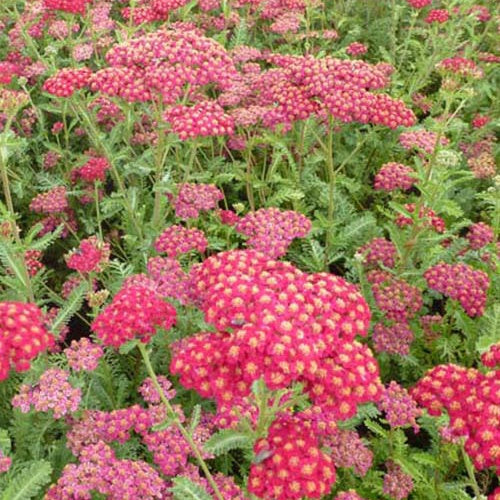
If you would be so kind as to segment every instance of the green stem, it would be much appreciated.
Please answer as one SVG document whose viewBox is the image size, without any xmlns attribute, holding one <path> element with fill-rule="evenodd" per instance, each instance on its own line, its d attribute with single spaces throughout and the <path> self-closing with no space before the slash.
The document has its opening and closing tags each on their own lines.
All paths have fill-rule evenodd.
<svg viewBox="0 0 500 500">
<path fill-rule="evenodd" d="M 96 210 L 96 215 L 98 227 L 99 237 L 101 241 L 104 241 L 103 237 L 102 226 L 100 210 L 99 203 L 99 195 L 98 182 L 94 182 L 94 195 Z"/>
<path fill-rule="evenodd" d="M 460 447 L 464 462 L 466 467 L 467 473 L 471 482 L 471 486 L 474 492 L 476 499 L 483 498 L 476 479 L 473 465 L 469 457 L 464 448 L 463 443 Z"/>
<path fill-rule="evenodd" d="M 326 170 L 329 187 L 328 198 L 328 205 L 327 220 L 328 222 L 326 231 L 325 252 L 325 260 L 324 264 L 326 269 L 328 265 L 329 250 L 332 244 L 332 233 L 334 213 L 334 195 L 335 175 L 333 155 L 333 118 L 330 117 L 329 122 L 329 127 L 325 155 L 326 153 Z"/>
<path fill-rule="evenodd" d="M 167 414 L 172 420 L 175 425 L 192 450 L 208 481 L 213 490 L 214 494 L 218 500 L 225 500 L 221 493 L 211 474 L 205 461 L 202 456 L 198 447 L 189 433 L 182 424 L 177 414 L 165 395 L 162 388 L 159 383 L 155 372 L 152 366 L 150 358 L 145 345 L 139 341 L 138 348 L 144 361 L 148 373 L 152 380 L 154 387 L 158 391 L 161 400 L 167 410 Z"/>
</svg>

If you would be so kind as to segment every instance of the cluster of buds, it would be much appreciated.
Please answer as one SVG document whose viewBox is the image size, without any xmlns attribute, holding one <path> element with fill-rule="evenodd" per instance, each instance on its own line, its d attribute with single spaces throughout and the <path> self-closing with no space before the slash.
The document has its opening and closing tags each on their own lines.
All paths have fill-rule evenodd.
<svg viewBox="0 0 500 500">
<path fill-rule="evenodd" d="M 424 276 L 429 287 L 459 302 L 469 316 L 473 317 L 483 315 L 487 297 L 487 292 L 490 282 L 488 275 L 484 272 L 480 270 L 475 270 L 468 265 L 463 263 L 453 264 L 440 263 L 432 267 L 425 271 Z"/>
<path fill-rule="evenodd" d="M 419 210 L 418 218 L 422 223 L 424 227 L 431 227 L 439 233 L 443 233 L 446 229 L 444 220 L 440 217 L 429 207 L 421 206 Z M 413 219 L 402 214 L 399 213 L 395 221 L 398 226 L 403 227 L 414 224 Z M 416 205 L 414 203 L 404 204 L 404 208 L 411 214 L 415 212 Z"/>
<path fill-rule="evenodd" d="M 430 10 L 427 16 L 424 21 L 429 24 L 434 23 L 438 23 L 442 24 L 446 22 L 449 18 L 449 12 L 445 9 L 434 9 Z"/>
<path fill-rule="evenodd" d="M 396 253 L 397 253 L 395 245 L 390 241 L 384 238 L 376 237 L 358 249 L 356 253 L 362 260 L 365 267 L 377 267 L 381 265 L 389 268 L 393 268 L 395 264 Z"/>
<path fill-rule="evenodd" d="M 174 207 L 176 216 L 182 219 L 198 218 L 200 211 L 208 211 L 215 208 L 218 202 L 224 198 L 223 194 L 214 184 L 206 184 L 184 183 L 179 186 L 178 192 L 177 196 L 168 196 Z"/>
<path fill-rule="evenodd" d="M 410 167 L 396 162 L 390 162 L 383 165 L 375 176 L 374 189 L 379 190 L 392 191 L 398 189 L 407 190 L 411 188 L 416 182 L 414 170 Z"/>
<path fill-rule="evenodd" d="M 68 204 L 66 188 L 63 186 L 57 186 L 44 193 L 42 193 L 33 198 L 29 207 L 31 211 L 39 213 L 50 214 L 63 212 L 68 208 Z"/>
<path fill-rule="evenodd" d="M 420 152 L 431 154 L 433 153 L 436 147 L 440 145 L 445 146 L 449 144 L 449 140 L 443 136 L 439 137 L 439 135 L 433 132 L 423 129 L 417 129 L 412 131 L 402 132 L 399 136 L 399 141 L 402 147 L 407 150 L 415 149 Z"/>
<path fill-rule="evenodd" d="M 354 42 L 350 44 L 349 44 L 347 48 L 346 49 L 346 53 L 352 56 L 362 55 L 366 53 L 368 50 L 367 46 L 362 43 L 358 42 Z"/>
<path fill-rule="evenodd" d="M 458 56 L 453 57 L 445 59 L 439 62 L 436 66 L 436 68 L 446 73 L 450 73 L 459 75 L 464 77 L 481 78 L 483 75 L 483 71 L 477 66 L 475 62 L 469 59 Z"/>
<path fill-rule="evenodd" d="M 388 461 L 386 464 L 387 472 L 384 476 L 383 493 L 391 498 L 395 500 L 405 500 L 410 494 L 414 487 L 413 479 L 410 475 L 405 473 L 399 465 L 392 461 Z"/>
</svg>

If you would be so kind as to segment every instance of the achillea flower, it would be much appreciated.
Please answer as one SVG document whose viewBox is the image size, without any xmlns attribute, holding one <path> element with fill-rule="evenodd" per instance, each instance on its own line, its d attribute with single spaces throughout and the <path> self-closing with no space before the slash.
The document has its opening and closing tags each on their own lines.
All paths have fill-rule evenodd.
<svg viewBox="0 0 500 500">
<path fill-rule="evenodd" d="M 332 459 L 321 450 L 319 446 L 318 437 L 309 430 L 304 428 L 291 417 L 282 417 L 275 420 L 271 426 L 266 439 L 261 439 L 255 444 L 254 453 L 258 459 L 251 465 L 248 486 L 248 491 L 263 499 L 272 498 L 278 500 L 298 500 L 305 497 L 310 498 L 321 498 L 329 492 L 336 478 L 335 468 Z"/>
<path fill-rule="evenodd" d="M 92 72 L 89 68 L 84 67 L 82 68 L 65 68 L 60 70 L 53 76 L 46 80 L 43 86 L 43 90 L 58 97 L 66 98 L 72 96 L 75 91 L 84 88 L 89 84 Z"/>
<path fill-rule="evenodd" d="M 104 344 L 118 348 L 124 343 L 136 337 L 146 344 L 156 332 L 156 328 L 170 329 L 175 323 L 176 317 L 176 310 L 169 304 L 161 299 L 156 292 L 144 286 L 138 285 L 129 285 L 121 289 L 114 297 L 111 303 L 101 311 L 92 323 L 91 328 Z"/>
<path fill-rule="evenodd" d="M 473 118 L 471 122 L 471 124 L 474 128 L 478 129 L 483 127 L 488 124 L 491 120 L 491 118 L 490 117 L 486 115 L 476 114 Z"/>
<path fill-rule="evenodd" d="M 93 371 L 98 367 L 99 359 L 103 356 L 104 352 L 101 346 L 92 342 L 88 338 L 84 337 L 78 341 L 74 340 L 72 341 L 70 346 L 64 350 L 64 355 L 65 353 L 70 368 L 77 372 L 80 371 Z"/>
<path fill-rule="evenodd" d="M 287 33 L 296 33 L 299 29 L 300 25 L 302 21 L 302 15 L 297 12 L 291 11 L 282 14 L 275 18 L 274 22 L 270 25 L 269 30 L 274 33 L 278 34 L 283 35 Z"/>
<path fill-rule="evenodd" d="M 402 147 L 408 150 L 414 149 L 420 150 L 428 154 L 432 154 L 436 146 L 440 145 L 445 146 L 449 144 L 449 140 L 443 136 L 438 139 L 438 134 L 424 129 L 419 129 L 401 133 L 399 137 L 399 141 Z"/>
<path fill-rule="evenodd" d="M 373 453 L 364 443 L 356 431 L 346 430 L 340 430 L 330 434 L 322 439 L 323 445 L 327 447 L 329 455 L 331 456 L 336 467 L 353 468 L 355 473 L 359 476 L 364 477 L 368 471 L 372 464 L 373 458 Z"/>
<path fill-rule="evenodd" d="M 58 162 L 59 162 L 61 158 L 60 154 L 53 151 L 48 151 L 43 157 L 43 167 L 45 170 L 49 170 L 56 166 Z"/>
<path fill-rule="evenodd" d="M 405 473 L 399 465 L 391 461 L 386 462 L 387 472 L 384 477 L 383 493 L 395 500 L 402 500 L 407 498 L 413 490 L 414 486 L 413 480 L 411 476 Z"/>
<path fill-rule="evenodd" d="M 478 250 L 482 248 L 490 243 L 494 241 L 494 233 L 493 228 L 482 222 L 480 222 L 471 225 L 467 234 L 466 237 L 469 242 L 469 247 L 474 250 Z"/>
<path fill-rule="evenodd" d="M 413 7 L 417 9 L 421 9 L 432 3 L 432 0 L 407 0 L 407 3 Z"/>
<path fill-rule="evenodd" d="M 101 272 L 106 265 L 108 264 L 111 252 L 109 243 L 101 242 L 96 236 L 92 236 L 84 240 L 82 240 L 78 249 L 72 251 L 65 255 L 65 258 L 68 268 L 75 270 L 81 273 Z"/>
<path fill-rule="evenodd" d="M 92 2 L 92 0 L 43 0 L 43 4 L 44 8 L 51 10 L 59 10 L 71 13 L 78 14 L 84 14 L 86 9 L 86 5 Z"/>
<path fill-rule="evenodd" d="M 30 277 L 34 277 L 39 271 L 45 267 L 43 263 L 39 260 L 42 256 L 42 252 L 38 250 L 26 250 L 24 257 L 26 267 L 30 276 Z"/>
<path fill-rule="evenodd" d="M 386 325 L 382 323 L 376 323 L 372 337 L 374 345 L 375 352 L 386 352 L 390 354 L 396 354 L 402 356 L 406 356 L 409 354 L 411 344 L 414 338 L 413 332 L 407 322 L 403 321 Z"/>
<path fill-rule="evenodd" d="M 440 71 L 456 74 L 464 77 L 481 78 L 484 74 L 482 69 L 477 66 L 475 62 L 469 59 L 458 56 L 453 57 L 444 59 L 437 64 L 436 67 Z"/>
<path fill-rule="evenodd" d="M 138 390 L 141 395 L 146 402 L 150 404 L 160 404 L 161 400 L 160 395 L 157 390 L 153 383 L 152 379 L 148 377 L 142 383 Z M 176 394 L 176 390 L 172 388 L 172 383 L 164 376 L 160 375 L 157 377 L 159 383 L 166 398 L 170 400 L 174 398 Z"/>
<path fill-rule="evenodd" d="M 439 233 L 443 233 L 446 229 L 444 220 L 440 217 L 430 208 L 425 206 L 421 206 L 420 208 L 418 217 L 419 221 L 422 220 L 422 224 L 428 227 L 432 227 L 436 231 Z M 402 214 L 399 214 L 395 221 L 398 226 L 403 227 L 413 224 L 413 219 Z M 414 213 L 416 207 L 414 203 L 406 204 L 405 203 L 404 208 L 410 213 Z"/>
<path fill-rule="evenodd" d="M 0 474 L 7 472 L 10 468 L 12 463 L 12 459 L 9 457 L 4 455 L 2 450 L 0 448 Z"/>
<path fill-rule="evenodd" d="M 186 304 L 190 302 L 189 293 L 189 277 L 183 270 L 177 260 L 169 257 L 153 257 L 148 260 L 147 267 L 149 277 L 154 281 L 157 293 L 163 297 L 170 297 L 178 300 L 182 304 Z"/>
<path fill-rule="evenodd" d="M 203 232 L 195 228 L 189 229 L 179 225 L 172 225 L 164 230 L 161 234 L 155 241 L 154 246 L 157 252 L 161 253 L 165 253 L 171 258 L 176 258 L 179 254 L 187 253 L 192 250 L 196 250 L 201 253 L 204 253 L 208 245 L 208 242 Z"/>
<path fill-rule="evenodd" d="M 392 242 L 383 238 L 373 238 L 372 240 L 361 247 L 357 250 L 356 254 L 360 256 L 365 267 L 375 267 L 381 264 L 386 267 L 393 268 L 395 264 L 396 253 L 396 248 Z"/>
<path fill-rule="evenodd" d="M 367 279 L 372 285 L 372 291 L 378 307 L 385 312 L 388 319 L 404 322 L 409 319 L 413 318 L 423 305 L 422 293 L 418 288 L 411 285 L 401 279 L 396 278 L 388 272 L 379 270 L 372 270 L 367 275 Z"/>
<path fill-rule="evenodd" d="M 280 211 L 278 208 L 272 207 L 267 209 L 263 208 L 247 214 L 239 220 L 235 227 L 236 231 L 248 237 L 247 244 L 249 247 L 263 252 L 271 258 L 276 258 L 285 254 L 288 247 L 295 238 L 305 237 L 309 232 L 311 228 L 311 223 L 309 219 L 300 213 L 292 211 Z"/>
<path fill-rule="evenodd" d="M 97 181 L 105 182 L 106 178 L 106 173 L 111 167 L 111 166 L 107 159 L 103 157 L 92 157 L 82 166 L 72 169 L 71 174 L 71 178 L 73 182 L 79 179 L 89 183 L 93 183 Z"/>
<path fill-rule="evenodd" d="M 378 190 L 392 191 L 397 189 L 408 190 L 416 183 L 415 174 L 414 170 L 408 166 L 394 162 L 390 162 L 383 165 L 375 177 L 374 188 Z"/>
<path fill-rule="evenodd" d="M 44 372 L 37 383 L 34 387 L 26 386 L 22 386 L 20 390 L 21 396 L 19 404 L 15 395 L 12 401 L 12 405 L 19 408 L 25 413 L 31 409 L 26 405 L 34 406 L 35 411 L 44 412 L 53 411 L 53 415 L 56 420 L 70 413 L 77 411 L 81 400 L 81 389 L 73 387 L 68 381 L 69 373 L 55 367 Z"/>
<path fill-rule="evenodd" d="M 436 315 L 424 315 L 419 318 L 424 333 L 424 337 L 427 342 L 431 342 L 437 339 L 440 334 L 439 330 L 443 320 L 443 317 L 438 314 Z"/>
<path fill-rule="evenodd" d="M 489 276 L 484 272 L 479 270 L 475 270 L 465 263 L 451 264 L 441 263 L 426 270 L 424 276 L 429 287 L 455 300 L 459 301 L 467 314 L 472 317 L 483 315 L 487 298 L 486 294 L 490 284 Z"/>
<path fill-rule="evenodd" d="M 364 500 L 355 490 L 351 489 L 350 490 L 339 492 L 334 498 L 334 500 Z"/>
<path fill-rule="evenodd" d="M 34 198 L 32 200 L 29 207 L 32 212 L 50 214 L 63 212 L 68 208 L 68 204 L 66 188 L 63 186 L 58 186 L 46 192 L 38 195 Z"/>
<path fill-rule="evenodd" d="M 438 23 L 442 24 L 446 22 L 449 18 L 449 12 L 445 9 L 434 9 L 430 10 L 427 16 L 424 21 L 429 24 L 434 23 Z"/>
<path fill-rule="evenodd" d="M 77 45 L 73 48 L 72 55 L 74 60 L 78 62 L 88 60 L 92 57 L 94 50 L 94 46 L 90 43 L 86 43 Z"/>
<path fill-rule="evenodd" d="M 217 213 L 218 214 L 220 218 L 222 223 L 231 226 L 235 226 L 241 218 L 236 213 L 231 210 L 218 210 Z"/>
<path fill-rule="evenodd" d="M 0 381 L 8 377 L 11 366 L 18 372 L 27 371 L 30 367 L 30 360 L 34 359 L 38 354 L 54 345 L 54 337 L 46 330 L 42 311 L 35 304 L 15 302 L 0 302 Z"/>
<path fill-rule="evenodd" d="M 498 413 L 498 369 L 483 373 L 478 370 L 450 364 L 440 365 L 428 371 L 412 390 L 411 394 L 419 404 L 426 408 L 430 415 L 440 415 L 445 409 L 450 417 L 450 432 L 453 437 L 465 436 L 465 450 L 472 457 L 475 467 L 479 470 L 494 466 L 500 471 L 500 456 L 498 443 L 500 442 L 500 419 Z"/>
<path fill-rule="evenodd" d="M 483 365 L 487 367 L 494 368 L 500 365 L 500 342 L 495 343 L 497 344 L 492 344 L 487 351 L 484 352 L 481 356 L 481 361 Z"/>
<path fill-rule="evenodd" d="M 384 390 L 381 398 L 377 405 L 380 410 L 386 412 L 386 418 L 392 428 L 403 427 L 411 425 L 416 433 L 420 428 L 415 419 L 422 415 L 423 411 L 417 407 L 416 401 L 411 397 L 406 389 L 402 387 L 395 381 L 391 381 L 389 385 Z"/>
<path fill-rule="evenodd" d="M 484 152 L 475 157 L 469 158 L 467 162 L 469 167 L 473 173 L 475 178 L 482 179 L 494 177 L 497 171 L 495 158 L 490 152 Z"/>
<path fill-rule="evenodd" d="M 366 53 L 368 49 L 367 46 L 362 43 L 358 42 L 354 42 L 350 44 L 349 44 L 346 49 L 346 53 L 352 56 L 354 56 L 361 55 Z"/>
<path fill-rule="evenodd" d="M 185 220 L 191 218 L 199 218 L 199 211 L 208 211 L 216 207 L 218 202 L 224 198 L 223 194 L 214 184 L 203 184 L 185 183 L 180 185 L 177 196 L 169 196 L 174 207 L 176 216 Z"/>
</svg>

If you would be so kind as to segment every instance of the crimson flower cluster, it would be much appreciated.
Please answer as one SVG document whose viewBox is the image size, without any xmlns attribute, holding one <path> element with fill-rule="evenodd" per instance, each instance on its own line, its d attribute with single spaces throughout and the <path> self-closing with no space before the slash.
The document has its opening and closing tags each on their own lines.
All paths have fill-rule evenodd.
<svg viewBox="0 0 500 500">
<path fill-rule="evenodd" d="M 87 4 L 92 2 L 92 0 L 43 0 L 43 5 L 46 9 L 55 10 L 59 10 L 71 13 L 78 14 L 84 14 L 86 9 Z"/>
<path fill-rule="evenodd" d="M 449 18 L 449 12 L 445 9 L 433 9 L 431 10 L 430 10 L 426 18 L 425 17 L 425 22 L 430 24 L 433 23 L 439 23 L 441 24 L 446 22 Z"/>
<path fill-rule="evenodd" d="M 96 236 L 92 236 L 84 240 L 82 240 L 78 249 L 70 251 L 65 257 L 68 268 L 75 270 L 81 273 L 101 272 L 106 265 L 108 264 L 111 252 L 110 245 L 111 244 L 100 241 Z"/>
<path fill-rule="evenodd" d="M 292 417 L 284 416 L 273 421 L 266 438 L 258 440 L 254 447 L 255 455 L 263 454 L 271 456 L 260 463 L 253 463 L 250 468 L 248 487 L 249 491 L 261 498 L 271 498 L 279 500 L 296 500 L 304 498 L 321 498 L 329 492 L 336 478 L 336 474 L 333 460 L 320 449 L 318 435 L 302 425 L 302 421 Z"/>
<path fill-rule="evenodd" d="M 500 365 L 500 342 L 495 343 L 497 344 L 492 344 L 487 351 L 484 352 L 481 356 L 481 360 L 484 366 L 491 367 L 489 368 L 494 368 Z"/>
<path fill-rule="evenodd" d="M 196 389 L 202 396 L 215 398 L 219 406 L 236 403 L 249 394 L 252 383 L 262 377 L 270 390 L 285 388 L 294 382 L 302 382 L 312 401 L 323 409 L 333 412 L 339 418 L 348 418 L 356 412 L 356 405 L 363 401 L 376 400 L 380 392 L 378 367 L 369 349 L 354 340 L 355 335 L 366 335 L 370 316 L 367 304 L 354 286 L 335 276 L 325 273 L 305 274 L 288 263 L 271 260 L 262 253 L 251 250 L 222 252 L 207 259 L 191 273 L 192 285 L 197 295 L 198 302 L 207 322 L 215 326 L 217 332 L 204 332 L 182 341 L 173 350 L 174 354 L 171 364 L 171 372 L 179 375 L 183 386 Z"/>
<path fill-rule="evenodd" d="M 432 2 L 432 0 L 407 0 L 407 3 L 413 7 L 417 9 L 421 9 L 431 4 Z"/>
<path fill-rule="evenodd" d="M 483 315 L 487 297 L 487 292 L 490 283 L 488 275 L 484 271 L 476 270 L 464 263 L 452 264 L 441 263 L 426 270 L 424 276 L 429 287 L 459 302 L 469 316 L 473 317 Z"/>
<path fill-rule="evenodd" d="M 201 253 L 205 252 L 208 245 L 208 242 L 203 232 L 197 228 L 188 229 L 180 225 L 172 225 L 165 229 L 155 241 L 154 246 L 157 252 L 161 253 L 165 253 L 171 258 L 176 258 L 179 254 L 187 253 L 192 250 L 196 250 Z"/>
<path fill-rule="evenodd" d="M 65 68 L 60 70 L 53 76 L 49 78 L 44 82 L 43 89 L 47 92 L 58 97 L 65 98 L 71 97 L 75 91 L 84 88 L 89 84 L 92 72 L 89 68 L 84 67 L 80 68 Z"/>
<path fill-rule="evenodd" d="M 29 207 L 31 211 L 39 213 L 49 214 L 62 212 L 68 208 L 68 204 L 66 188 L 63 186 L 58 186 L 36 196 L 31 202 Z"/>
<path fill-rule="evenodd" d="M 198 218 L 200 211 L 208 211 L 216 207 L 218 202 L 224 198 L 223 193 L 213 184 L 206 184 L 184 183 L 179 186 L 177 197 L 168 196 L 174 207 L 176 216 L 182 219 Z"/>
<path fill-rule="evenodd" d="M 415 184 L 416 180 L 414 175 L 415 173 L 411 167 L 395 162 L 390 162 L 383 165 L 375 176 L 374 189 L 379 190 L 392 191 L 397 189 L 408 190 Z"/>
<path fill-rule="evenodd" d="M 311 228 L 311 221 L 304 215 L 294 211 L 282 211 L 275 207 L 270 208 L 263 208 L 247 214 L 238 221 L 235 226 L 236 231 L 248 237 L 247 245 L 251 248 L 261 251 L 272 258 L 283 256 L 286 252 L 293 239 L 304 237 L 308 234 Z"/>
<path fill-rule="evenodd" d="M 358 249 L 357 254 L 361 256 L 363 264 L 367 267 L 376 267 L 382 265 L 389 268 L 393 268 L 395 264 L 396 253 L 397 253 L 395 245 L 390 241 L 384 238 L 376 237 Z"/>
<path fill-rule="evenodd" d="M 475 369 L 450 364 L 437 366 L 428 371 L 425 375 L 414 387 L 411 392 L 412 397 L 421 405 L 427 409 L 430 415 L 439 416 L 445 409 L 450 417 L 450 428 L 454 436 L 465 436 L 465 449 L 472 458 L 477 469 L 495 467 L 500 472 L 500 416 L 498 410 L 500 403 L 500 370 L 494 370 L 482 373 Z"/>
<path fill-rule="evenodd" d="M 54 345 L 54 337 L 45 329 L 43 313 L 35 304 L 15 302 L 0 302 L 0 382 L 8 377 L 11 366 L 18 372 L 27 371 L 30 367 L 30 361 L 40 353 Z"/>
<path fill-rule="evenodd" d="M 149 287 L 138 284 L 130 284 L 123 287 L 114 297 L 111 303 L 102 310 L 92 323 L 91 328 L 102 341 L 104 345 L 119 347 L 124 343 L 136 337 L 146 344 L 155 333 L 157 328 L 169 329 L 175 324 L 176 316 L 176 310 Z"/>
<path fill-rule="evenodd" d="M 182 268 L 179 262 L 173 258 L 167 257 L 166 258 L 157 256 L 149 259 L 147 265 L 148 276 L 153 280 L 156 291 L 163 297 L 168 297 L 176 299 L 182 304 L 186 304 L 190 302 L 189 289 L 189 278 Z"/>
<path fill-rule="evenodd" d="M 477 66 L 475 62 L 469 59 L 458 56 L 453 57 L 444 59 L 437 64 L 436 68 L 441 70 L 444 72 L 448 72 L 459 75 L 465 77 L 481 78 L 483 75 L 483 71 Z"/>
<path fill-rule="evenodd" d="M 71 178 L 73 182 L 79 179 L 87 183 L 93 183 L 97 181 L 105 182 L 106 177 L 106 173 L 111 167 L 107 159 L 103 157 L 92 157 L 82 166 L 75 168 L 71 172 Z"/>
</svg>

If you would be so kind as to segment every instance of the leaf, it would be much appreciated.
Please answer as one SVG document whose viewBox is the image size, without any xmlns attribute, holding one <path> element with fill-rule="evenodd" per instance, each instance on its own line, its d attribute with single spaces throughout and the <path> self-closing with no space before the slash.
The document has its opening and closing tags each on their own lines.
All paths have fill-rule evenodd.
<svg viewBox="0 0 500 500">
<path fill-rule="evenodd" d="M 128 341 L 120 346 L 119 351 L 119 353 L 124 355 L 129 353 L 138 345 L 139 341 L 140 340 L 135 339 L 131 339 L 133 340 Z"/>
<path fill-rule="evenodd" d="M 32 462 L 28 467 L 24 467 L 22 471 L 16 475 L 9 482 L 7 487 L 3 493 L 2 500 L 28 500 L 39 495 L 43 487 L 49 483 L 51 479 L 52 468 L 50 463 L 41 459 L 40 461 Z"/>
<path fill-rule="evenodd" d="M 193 482 L 186 477 L 179 476 L 173 479 L 174 486 L 170 490 L 174 495 L 174 499 L 179 500 L 213 500 L 211 495 L 201 486 Z"/>
<path fill-rule="evenodd" d="M 372 420 L 368 419 L 364 421 L 364 423 L 366 427 L 374 433 L 381 437 L 386 438 L 388 434 L 386 430 L 381 426 L 377 423 Z"/>
<path fill-rule="evenodd" d="M 51 325 L 51 331 L 55 333 L 59 332 L 61 327 L 67 324 L 75 313 L 79 310 L 83 302 L 83 300 L 88 289 L 88 285 L 86 282 L 82 282 L 77 288 L 73 290 L 68 299 L 54 320 Z"/>
<path fill-rule="evenodd" d="M 247 434 L 242 432 L 229 429 L 223 429 L 215 434 L 205 443 L 204 448 L 206 452 L 211 453 L 217 456 L 234 449 L 245 448 L 251 448 L 253 443 L 252 438 Z"/>
<path fill-rule="evenodd" d="M 10 452 L 11 446 L 11 441 L 8 434 L 7 430 L 3 429 L 0 429 L 0 449 L 3 453 L 5 455 Z"/>
<path fill-rule="evenodd" d="M 476 350 L 481 354 L 488 350 L 491 346 L 499 341 L 500 333 L 500 303 L 495 303 L 492 308 L 487 311 L 485 315 L 481 318 L 478 329 L 481 333 L 481 334 L 476 343 Z"/>
</svg>

